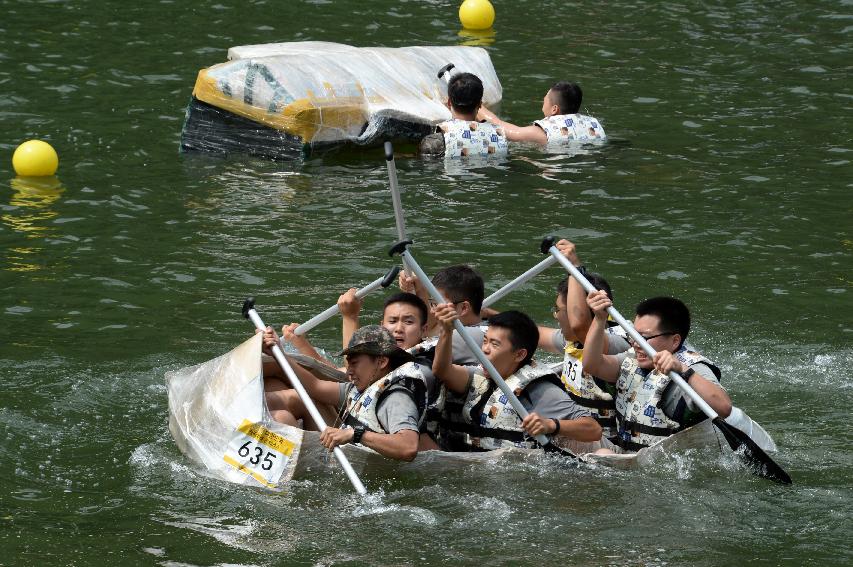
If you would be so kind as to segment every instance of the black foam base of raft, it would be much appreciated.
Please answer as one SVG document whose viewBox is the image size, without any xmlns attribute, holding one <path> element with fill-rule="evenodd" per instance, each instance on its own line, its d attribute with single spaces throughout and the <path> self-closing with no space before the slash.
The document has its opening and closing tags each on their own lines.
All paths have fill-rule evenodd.
<svg viewBox="0 0 853 567">
<path fill-rule="evenodd" d="M 361 137 L 353 142 L 333 142 L 305 144 L 301 138 L 264 125 L 223 110 L 192 97 L 186 111 L 180 146 L 182 152 L 201 152 L 225 156 L 232 154 L 246 154 L 276 160 L 293 160 L 346 147 L 368 147 L 379 146 L 385 141 L 416 143 L 435 130 L 435 126 L 397 116 L 376 116 L 374 126 L 366 136 L 363 132 Z"/>
<path fill-rule="evenodd" d="M 285 133 L 215 107 L 192 97 L 186 111 L 180 146 L 182 152 L 201 152 L 217 154 L 224 156 L 235 153 L 247 154 L 274 160 L 292 160 L 302 158 L 306 152 L 305 145 L 300 137 Z"/>
</svg>

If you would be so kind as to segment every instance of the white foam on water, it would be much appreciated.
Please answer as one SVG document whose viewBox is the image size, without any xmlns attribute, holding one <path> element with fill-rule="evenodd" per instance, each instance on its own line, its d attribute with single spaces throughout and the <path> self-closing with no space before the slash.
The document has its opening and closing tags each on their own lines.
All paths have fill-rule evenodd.
<svg viewBox="0 0 853 567">
<path fill-rule="evenodd" d="M 177 517 L 173 520 L 163 520 L 163 524 L 174 527 L 188 529 L 211 537 L 228 546 L 255 552 L 255 546 L 250 545 L 248 541 L 250 537 L 259 527 L 259 523 L 255 520 L 245 520 L 227 516 L 220 517 L 193 517 L 183 518 Z"/>
<path fill-rule="evenodd" d="M 388 502 L 384 490 L 380 490 L 369 493 L 361 497 L 355 496 L 353 497 L 362 499 L 352 511 L 352 516 L 360 518 L 365 517 L 372 516 L 395 515 L 411 523 L 429 525 L 437 525 L 437 518 L 434 513 L 424 508 Z"/>
</svg>

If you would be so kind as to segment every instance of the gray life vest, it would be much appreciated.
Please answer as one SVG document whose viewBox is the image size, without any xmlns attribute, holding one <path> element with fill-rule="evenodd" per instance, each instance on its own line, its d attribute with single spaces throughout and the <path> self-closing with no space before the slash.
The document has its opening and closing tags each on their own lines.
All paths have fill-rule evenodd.
<svg viewBox="0 0 853 567">
<path fill-rule="evenodd" d="M 392 391 L 402 391 L 408 394 L 414 401 L 418 411 L 418 425 L 422 424 L 426 410 L 426 385 L 421 367 L 417 362 L 407 362 L 385 376 L 377 380 L 360 393 L 351 383 L 348 387 L 345 400 L 340 417 L 344 428 L 361 425 L 371 431 L 378 433 L 388 433 L 382 426 L 378 418 L 377 409 L 384 397 Z"/>
<path fill-rule="evenodd" d="M 521 426 L 522 419 L 510 404 L 506 395 L 486 376 L 481 367 L 473 376 L 468 390 L 463 397 L 448 391 L 439 428 L 439 441 L 443 449 L 461 451 L 485 451 L 497 449 L 508 444 L 512 446 L 524 448 L 536 448 L 540 446 L 534 438 L 528 436 Z M 559 378 L 549 367 L 527 364 L 504 380 L 517 397 L 523 395 L 526 388 L 535 381 L 547 380 L 562 388 Z"/>
</svg>

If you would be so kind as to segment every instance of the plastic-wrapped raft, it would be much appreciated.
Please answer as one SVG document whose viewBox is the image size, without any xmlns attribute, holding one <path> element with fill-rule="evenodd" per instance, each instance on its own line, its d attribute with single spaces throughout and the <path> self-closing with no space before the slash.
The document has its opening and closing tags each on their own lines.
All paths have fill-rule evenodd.
<svg viewBox="0 0 853 567">
<path fill-rule="evenodd" d="M 316 150 L 348 144 L 363 146 L 378 145 L 385 141 L 415 142 L 431 132 L 435 124 L 451 118 L 446 105 L 446 81 L 438 76 L 439 70 L 451 62 L 454 66 L 453 72 L 472 72 L 484 82 L 484 104 L 492 108 L 501 102 L 502 89 L 488 54 L 483 48 L 461 46 L 387 47 L 360 48 L 328 42 L 296 42 L 234 47 L 227 52 L 230 61 L 200 70 L 186 114 L 181 141 L 181 150 L 224 154 L 240 152 L 276 159 L 294 159 Z"/>
</svg>

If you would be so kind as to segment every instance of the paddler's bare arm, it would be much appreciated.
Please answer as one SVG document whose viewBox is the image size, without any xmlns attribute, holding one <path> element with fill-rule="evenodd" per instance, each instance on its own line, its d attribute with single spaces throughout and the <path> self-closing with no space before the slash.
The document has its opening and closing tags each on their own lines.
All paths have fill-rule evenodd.
<svg viewBox="0 0 853 567">
<path fill-rule="evenodd" d="M 297 377 L 311 398 L 317 402 L 334 405 L 339 404 L 340 398 L 339 383 L 319 379 L 307 370 L 294 361 L 288 360 Z M 267 349 L 271 349 L 275 345 L 279 345 L 279 339 L 272 327 L 267 327 L 264 332 L 264 345 Z M 289 381 L 286 376 L 284 380 Z"/>
<path fill-rule="evenodd" d="M 295 329 L 300 325 L 297 323 L 292 323 L 282 328 L 282 335 L 285 341 L 293 345 L 297 350 L 300 353 L 315 359 L 331 367 L 335 367 L 334 363 L 323 357 L 313 346 L 308 339 L 306 335 L 299 335 L 295 334 Z"/>
<path fill-rule="evenodd" d="M 403 430 L 393 434 L 377 433 L 368 430 L 362 435 L 361 444 L 372 449 L 386 457 L 398 460 L 411 461 L 417 456 L 418 440 L 419 436 L 418 432 L 411 430 Z M 320 443 L 330 450 L 340 445 L 351 443 L 353 438 L 354 432 L 353 428 L 341 429 L 329 427 L 320 435 Z"/>
<path fill-rule="evenodd" d="M 337 302 L 338 307 L 342 316 L 342 348 L 346 349 L 353 334 L 359 327 L 359 316 L 363 301 L 356 296 L 356 288 L 351 288 L 340 296 Z"/>
<path fill-rule="evenodd" d="M 463 393 L 468 389 L 469 375 L 468 370 L 463 366 L 452 364 L 452 348 L 453 322 L 459 318 L 453 303 L 437 304 L 432 310 L 440 325 L 439 337 L 432 366 L 433 374 L 450 390 L 456 393 Z"/>
<path fill-rule="evenodd" d="M 502 120 L 485 107 L 481 106 L 477 115 L 477 120 L 485 120 L 504 130 L 506 138 L 511 141 L 533 142 L 545 145 L 547 142 L 547 136 L 542 128 L 534 124 L 534 125 L 521 127 Z"/>
<path fill-rule="evenodd" d="M 562 350 L 558 350 L 554 344 L 554 334 L 563 332 L 559 329 L 555 329 L 550 327 L 538 326 L 539 335 L 538 350 L 544 350 L 548 352 L 559 354 L 563 354 Z"/>
<path fill-rule="evenodd" d="M 559 419 L 559 432 L 553 419 L 543 418 L 532 411 L 522 422 L 522 427 L 532 436 L 543 434 L 550 435 L 555 433 L 559 436 L 574 440 L 587 442 L 598 441 L 602 434 L 602 429 L 596 420 L 590 417 L 581 417 L 574 419 Z"/>
<path fill-rule="evenodd" d="M 417 453 L 419 436 L 418 432 L 411 430 L 403 430 L 393 434 L 376 433 L 371 431 L 366 431 L 362 438 L 361 443 L 387 457 L 394 459 L 406 461 L 411 461 L 416 457 Z"/>
<path fill-rule="evenodd" d="M 711 408 L 723 418 L 728 417 L 732 409 L 732 402 L 726 391 L 718 385 L 711 382 L 694 372 L 688 379 L 688 383 Z M 653 359 L 657 371 L 666 374 L 671 370 L 683 375 L 690 368 L 681 362 L 669 351 L 658 351 Z"/>
<path fill-rule="evenodd" d="M 586 293 L 583 288 L 574 277 L 569 276 L 567 293 L 566 298 L 567 314 L 572 331 L 574 335 L 574 340 L 583 343 L 586 337 L 593 318 L 586 301 Z M 575 244 L 562 238 L 556 245 L 562 254 L 576 267 L 583 265 L 577 255 Z"/>
<path fill-rule="evenodd" d="M 594 313 L 594 318 L 584 341 L 584 370 L 597 377 L 609 382 L 615 383 L 619 377 L 620 365 L 616 356 L 604 354 L 606 346 L 605 328 L 608 315 L 606 309 L 612 304 L 605 291 L 594 291 L 587 296 L 587 304 Z"/>
</svg>

